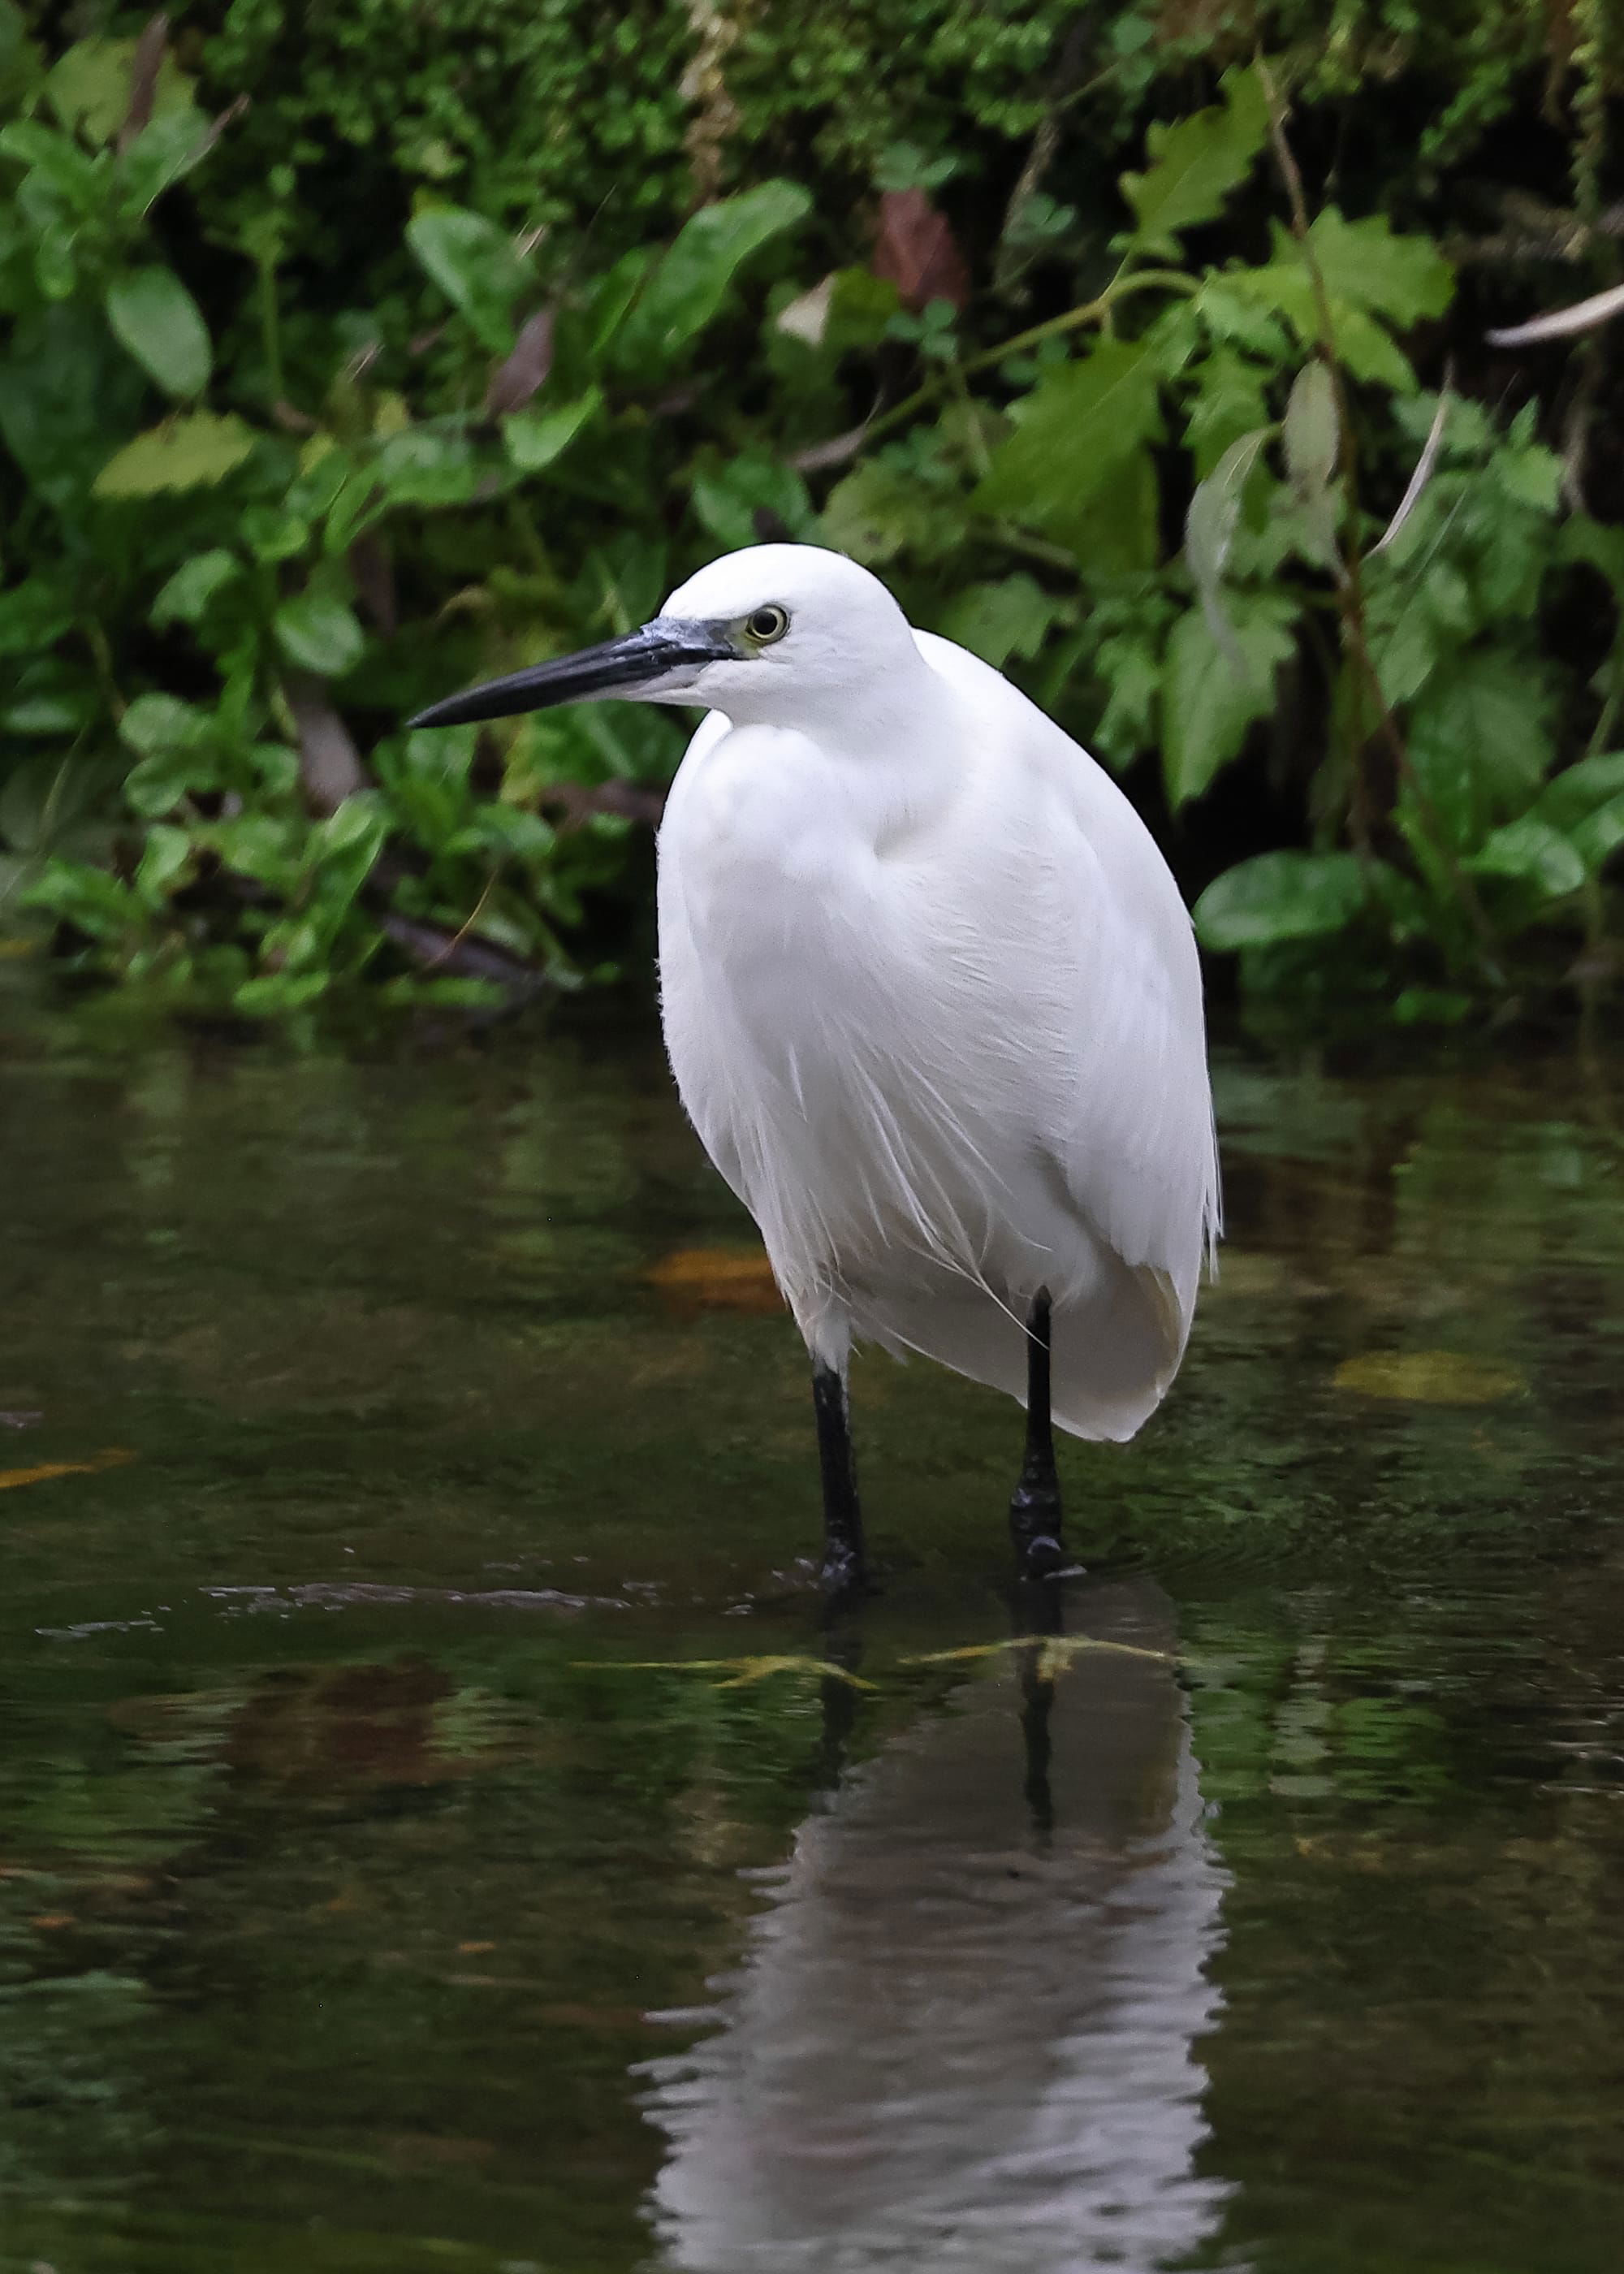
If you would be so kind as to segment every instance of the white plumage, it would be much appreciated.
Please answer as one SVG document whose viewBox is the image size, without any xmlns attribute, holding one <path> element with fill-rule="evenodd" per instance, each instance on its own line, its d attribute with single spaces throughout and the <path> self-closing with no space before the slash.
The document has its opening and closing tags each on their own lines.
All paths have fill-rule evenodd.
<svg viewBox="0 0 1624 2274">
<path fill-rule="evenodd" d="M 1115 782 L 1003 675 L 947 640 L 913 630 L 879 580 L 846 559 L 812 547 L 766 545 L 713 562 L 669 599 L 660 620 L 739 621 L 766 604 L 787 616 L 787 629 L 756 653 L 710 662 L 665 699 L 711 704 L 676 779 L 659 839 L 660 961 L 665 1039 L 684 1103 L 712 1160 L 757 1221 L 778 1281 L 815 1359 L 841 1372 L 853 1338 L 919 1351 L 1025 1400 L 1029 1305 L 1044 1287 L 1053 1300 L 1054 1419 L 1081 1437 L 1123 1440 L 1138 1429 L 1165 1393 L 1184 1353 L 1202 1261 L 1217 1231 L 1218 1185 L 1197 953 L 1186 910 L 1150 834 Z"/>
</svg>

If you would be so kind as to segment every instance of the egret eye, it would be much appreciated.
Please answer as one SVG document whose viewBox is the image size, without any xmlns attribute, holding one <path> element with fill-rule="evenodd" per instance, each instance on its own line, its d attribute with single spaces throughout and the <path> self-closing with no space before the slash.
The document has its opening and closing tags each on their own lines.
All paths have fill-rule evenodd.
<svg viewBox="0 0 1624 2274">
<path fill-rule="evenodd" d="M 759 645 L 771 644 L 782 638 L 789 629 L 790 619 L 786 611 L 775 603 L 757 608 L 746 619 L 745 629 L 751 639 Z"/>
</svg>

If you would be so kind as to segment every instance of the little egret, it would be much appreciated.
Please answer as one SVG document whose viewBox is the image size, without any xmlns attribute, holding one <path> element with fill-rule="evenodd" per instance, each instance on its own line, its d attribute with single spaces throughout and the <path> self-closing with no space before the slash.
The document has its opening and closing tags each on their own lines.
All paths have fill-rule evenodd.
<svg viewBox="0 0 1624 2274">
<path fill-rule="evenodd" d="M 1089 757 L 996 670 L 943 637 L 914 630 L 885 586 L 851 560 L 814 546 L 769 543 L 718 559 L 674 592 L 654 620 L 626 636 L 504 677 L 432 706 L 413 725 L 446 726 L 613 696 L 706 709 L 674 782 L 658 839 L 659 964 L 665 1040 L 681 1099 L 713 1163 L 753 1215 L 812 1360 L 825 1527 L 824 1578 L 838 1591 L 861 1579 L 864 1555 L 846 1383 L 854 1339 L 921 1352 L 1026 1404 L 1026 1450 L 1010 1521 L 1028 1577 L 1048 1577 L 1065 1562 L 1051 1422 L 1084 1439 L 1126 1441 L 1156 1408 L 1180 1364 L 1220 1203 L 1199 970 L 1188 912 L 1154 840 L 1126 797 Z"/>
</svg>

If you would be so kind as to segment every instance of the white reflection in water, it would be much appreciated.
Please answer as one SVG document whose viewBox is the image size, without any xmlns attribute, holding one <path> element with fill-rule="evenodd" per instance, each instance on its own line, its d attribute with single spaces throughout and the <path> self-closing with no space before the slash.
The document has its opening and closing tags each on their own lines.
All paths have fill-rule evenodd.
<svg viewBox="0 0 1624 2274">
<path fill-rule="evenodd" d="M 666 2268 L 692 2274 L 1064 2273 L 1107 2266 L 1144 2274 L 1191 2249 L 1215 2228 L 1228 2188 L 1193 2168 L 1206 2131 L 1198 2044 L 1219 2002 L 1204 1970 L 1217 1942 L 1223 1877 L 1207 1839 L 1184 1702 L 1168 1664 L 1117 1651 L 1081 1652 L 1056 1680 L 1048 1722 L 1048 1827 L 1029 1788 L 1020 1673 L 1011 1659 L 844 1781 L 826 1811 L 804 1824 L 787 1865 L 763 1879 L 768 1899 L 739 1972 L 717 1984 L 716 2030 L 688 2054 L 654 2063 L 649 2111 L 671 2143 L 650 2208 Z M 1138 1581 L 1091 1592 L 1071 1613 L 1075 1631 L 1165 1651 L 1173 1638 L 1166 1599 Z"/>
</svg>

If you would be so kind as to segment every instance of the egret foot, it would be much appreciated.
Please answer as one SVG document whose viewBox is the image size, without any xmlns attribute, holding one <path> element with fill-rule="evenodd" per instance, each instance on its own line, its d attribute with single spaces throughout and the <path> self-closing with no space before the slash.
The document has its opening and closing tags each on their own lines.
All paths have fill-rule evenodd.
<svg viewBox="0 0 1624 2274">
<path fill-rule="evenodd" d="M 1010 1506 L 1010 1528 L 1024 1577 L 1033 1582 L 1051 1579 L 1072 1566 L 1063 1540 L 1061 1496 L 1055 1458 L 1050 1406 L 1050 1298 L 1046 1288 L 1035 1296 L 1028 1317 L 1028 1387 L 1026 1447 L 1021 1474 Z"/>
<path fill-rule="evenodd" d="M 815 1366 L 813 1389 L 823 1502 L 824 1551 L 821 1571 L 823 1585 L 833 1599 L 856 1594 L 867 1585 L 867 1570 L 846 1382 L 840 1371 L 820 1364 Z"/>
</svg>

